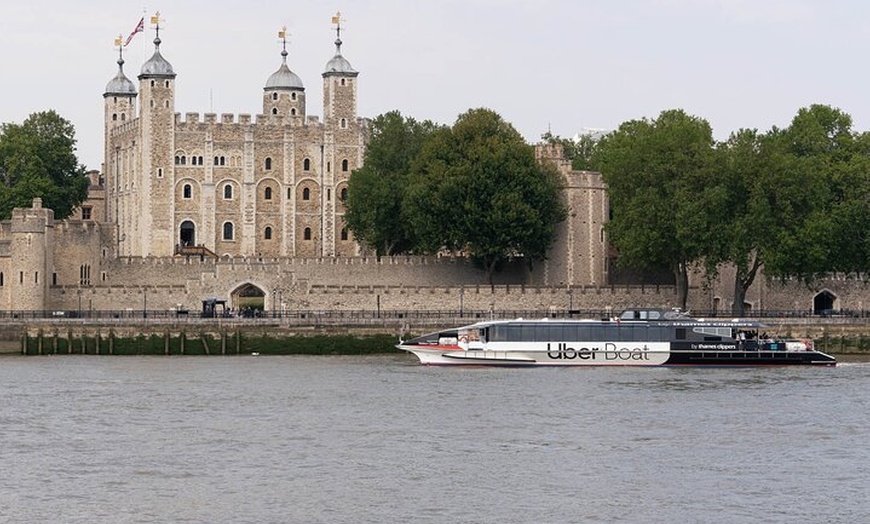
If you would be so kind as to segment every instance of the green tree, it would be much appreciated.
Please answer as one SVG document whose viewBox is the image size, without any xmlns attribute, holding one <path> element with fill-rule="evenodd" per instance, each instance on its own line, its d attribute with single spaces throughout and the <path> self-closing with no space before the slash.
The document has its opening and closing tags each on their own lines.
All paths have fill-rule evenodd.
<svg viewBox="0 0 870 524">
<path fill-rule="evenodd" d="M 420 250 L 431 253 L 444 249 L 466 253 L 485 269 L 490 283 L 499 263 L 520 255 L 530 262 L 544 258 L 555 237 L 555 226 L 566 217 L 566 208 L 562 200 L 562 178 L 553 165 L 537 163 L 533 147 L 527 144 L 518 132 L 495 112 L 487 109 L 473 109 L 459 116 L 453 127 L 433 133 L 415 164 L 415 176 L 407 194 L 403 214 L 415 232 Z"/>
<path fill-rule="evenodd" d="M 728 262 L 735 266 L 733 314 L 743 316 L 746 293 L 763 265 L 769 277 L 795 277 L 807 280 L 832 270 L 848 270 L 854 260 L 860 260 L 861 242 L 853 243 L 850 235 L 866 236 L 866 230 L 855 230 L 854 225 L 860 223 L 861 181 L 866 179 L 867 156 L 857 154 L 849 116 L 828 106 L 815 105 L 799 111 L 787 129 L 773 129 L 764 136 L 753 130 L 741 130 L 717 147 L 719 183 L 725 190 L 727 203 L 717 210 L 711 209 L 719 225 L 711 236 L 712 250 L 707 259 L 709 273 L 713 275 L 719 263 Z M 866 198 L 863 206 L 866 216 Z"/>
<path fill-rule="evenodd" d="M 852 150 L 851 117 L 828 106 L 815 105 L 799 110 L 788 128 L 772 130 L 769 134 L 777 159 L 772 169 L 765 173 L 763 192 L 759 197 L 766 206 L 776 212 L 769 218 L 772 223 L 764 272 L 770 277 L 789 277 L 809 280 L 829 270 L 833 226 L 830 215 L 832 199 L 832 182 L 848 161 Z"/>
<path fill-rule="evenodd" d="M 41 197 L 44 206 L 53 209 L 57 218 L 66 218 L 86 198 L 89 183 L 83 166 L 79 164 L 75 154 L 75 134 L 73 125 L 52 110 L 32 114 L 21 124 L 7 123 L 0 125 L 0 218 L 9 218 L 14 207 L 29 207 L 34 197 Z"/>
<path fill-rule="evenodd" d="M 548 131 L 541 136 L 542 142 L 553 145 L 561 145 L 566 159 L 570 161 L 573 170 L 592 170 L 596 169 L 594 164 L 595 150 L 599 140 L 594 136 L 590 134 L 581 134 L 577 141 L 568 138 L 564 138 L 554 135 Z"/>
<path fill-rule="evenodd" d="M 414 233 L 400 217 L 404 192 L 409 183 L 412 163 L 419 154 L 426 140 L 439 127 L 429 121 L 418 122 L 411 118 L 405 118 L 396 110 L 376 117 L 372 123 L 372 136 L 367 148 L 363 167 L 353 172 L 348 183 L 345 220 L 358 241 L 374 249 L 378 255 L 391 255 L 408 251 L 415 246 Z"/>
<path fill-rule="evenodd" d="M 686 308 L 688 291 L 688 272 L 691 264 L 703 260 L 709 233 L 708 199 L 716 199 L 716 193 L 708 190 L 714 164 L 712 130 L 705 120 L 691 116 L 680 110 L 663 111 L 655 120 L 642 119 L 627 122 L 600 140 L 596 148 L 595 161 L 608 187 L 612 218 L 607 225 L 610 241 L 618 250 L 618 263 L 623 266 L 644 270 L 665 266 L 672 268 L 676 281 L 679 307 Z"/>
<path fill-rule="evenodd" d="M 838 171 L 833 179 L 831 215 L 833 230 L 831 234 L 832 246 L 828 252 L 834 256 L 830 270 L 845 273 L 866 274 L 870 273 L 870 158 L 870 133 L 855 134 L 854 145 L 854 153 L 842 170 Z"/>
</svg>

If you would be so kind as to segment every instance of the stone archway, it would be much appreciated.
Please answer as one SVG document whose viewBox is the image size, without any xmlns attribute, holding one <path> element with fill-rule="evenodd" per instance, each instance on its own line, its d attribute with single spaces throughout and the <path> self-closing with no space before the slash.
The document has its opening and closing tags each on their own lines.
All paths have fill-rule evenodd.
<svg viewBox="0 0 870 524">
<path fill-rule="evenodd" d="M 826 289 L 814 295 L 813 302 L 813 314 L 825 314 L 830 312 L 835 309 L 835 305 L 838 297 L 828 290 Z"/>
<path fill-rule="evenodd" d="M 250 283 L 245 283 L 236 288 L 230 295 L 232 307 L 237 310 L 240 316 L 260 316 L 265 307 L 265 292 L 258 287 Z"/>
<path fill-rule="evenodd" d="M 194 246 L 196 238 L 195 237 L 195 226 L 193 222 L 188 219 L 180 224 L 180 229 L 179 242 L 181 246 Z"/>
</svg>

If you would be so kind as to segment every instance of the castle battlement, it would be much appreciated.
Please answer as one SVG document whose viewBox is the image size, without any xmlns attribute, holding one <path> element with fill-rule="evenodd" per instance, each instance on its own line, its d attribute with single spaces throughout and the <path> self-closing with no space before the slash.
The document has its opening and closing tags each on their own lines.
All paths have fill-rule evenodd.
<svg viewBox="0 0 870 524">
<path fill-rule="evenodd" d="M 110 137 L 115 138 L 138 130 L 139 122 L 139 118 L 136 118 L 114 127 L 110 131 Z"/>
</svg>

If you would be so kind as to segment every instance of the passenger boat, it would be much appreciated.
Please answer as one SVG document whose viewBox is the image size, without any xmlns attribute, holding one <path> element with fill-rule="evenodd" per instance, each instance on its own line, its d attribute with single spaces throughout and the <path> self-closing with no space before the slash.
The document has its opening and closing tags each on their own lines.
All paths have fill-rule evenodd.
<svg viewBox="0 0 870 524">
<path fill-rule="evenodd" d="M 784 339 L 767 334 L 768 326 L 757 321 L 745 320 L 696 319 L 676 310 L 631 309 L 612 319 L 592 320 L 541 319 L 537 320 L 491 320 L 435 332 L 400 342 L 396 347 L 415 354 L 422 364 L 438 365 L 579 366 L 702 366 L 837 365 L 834 357 L 814 349 L 812 339 Z"/>
</svg>

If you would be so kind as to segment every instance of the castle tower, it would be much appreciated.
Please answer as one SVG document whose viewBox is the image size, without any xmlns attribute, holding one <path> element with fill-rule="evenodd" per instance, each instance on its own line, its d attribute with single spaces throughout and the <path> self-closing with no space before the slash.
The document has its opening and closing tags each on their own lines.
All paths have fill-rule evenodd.
<svg viewBox="0 0 870 524">
<path fill-rule="evenodd" d="M 336 53 L 327 63 L 323 75 L 324 113 L 324 122 L 328 125 L 334 124 L 341 129 L 347 129 L 357 118 L 357 91 L 356 80 L 359 73 L 353 69 L 350 63 L 341 54 L 341 24 L 340 12 L 331 19 L 336 26 L 337 37 L 335 41 Z"/>
<path fill-rule="evenodd" d="M 115 44 L 118 48 L 118 73 L 107 85 L 104 94 L 104 162 L 102 170 L 106 179 L 107 187 L 113 188 L 118 177 L 118 172 L 120 164 L 120 147 L 116 147 L 112 138 L 112 134 L 115 129 L 135 119 L 135 104 L 137 93 L 135 86 L 125 75 L 123 69 L 124 62 L 122 41 L 120 36 L 115 40 Z M 117 211 L 114 206 L 113 198 L 106 198 L 105 216 L 93 217 L 105 223 L 117 223 Z"/>
<path fill-rule="evenodd" d="M 305 89 L 299 76 L 289 69 L 286 59 L 287 55 L 286 27 L 279 31 L 279 37 L 282 41 L 283 47 L 281 54 L 282 58 L 282 65 L 268 79 L 264 88 L 263 103 L 263 114 L 270 115 L 280 115 L 285 117 L 285 122 L 290 122 L 291 126 L 304 124 L 306 115 Z"/>
<path fill-rule="evenodd" d="M 323 219 L 322 251 L 325 256 L 334 256 L 337 251 L 346 251 L 340 244 L 346 234 L 340 212 L 336 205 L 337 200 L 341 208 L 340 196 L 352 170 L 361 166 L 364 147 L 359 138 L 363 136 L 357 117 L 357 81 L 358 73 L 341 54 L 341 15 L 339 11 L 332 19 L 336 32 L 336 53 L 327 63 L 323 75 L 323 111 L 325 128 L 323 150 L 327 168 L 324 174 L 323 190 L 321 194 L 321 206 Z"/>
<path fill-rule="evenodd" d="M 32 208 L 13 208 L 11 223 L 12 242 L 10 248 L 11 260 L 9 282 L 14 309 L 23 310 L 44 310 L 46 306 L 47 291 L 50 282 L 49 274 L 53 265 L 51 246 L 53 242 L 54 214 L 52 210 L 43 208 L 41 198 L 34 198 Z"/>
<path fill-rule="evenodd" d="M 134 186 L 130 188 L 130 195 L 138 206 L 132 218 L 126 245 L 122 252 L 136 256 L 167 256 L 173 253 L 175 235 L 173 228 L 174 205 L 173 190 L 174 179 L 173 158 L 175 135 L 174 80 L 176 76 L 170 63 L 163 58 L 160 52 L 159 15 L 151 18 L 151 23 L 155 25 L 156 35 L 154 40 L 155 50 L 151 58 L 143 64 L 139 77 L 140 93 L 139 125 L 141 158 L 138 176 L 134 176 Z M 131 212 L 137 206 L 131 206 Z"/>
</svg>

